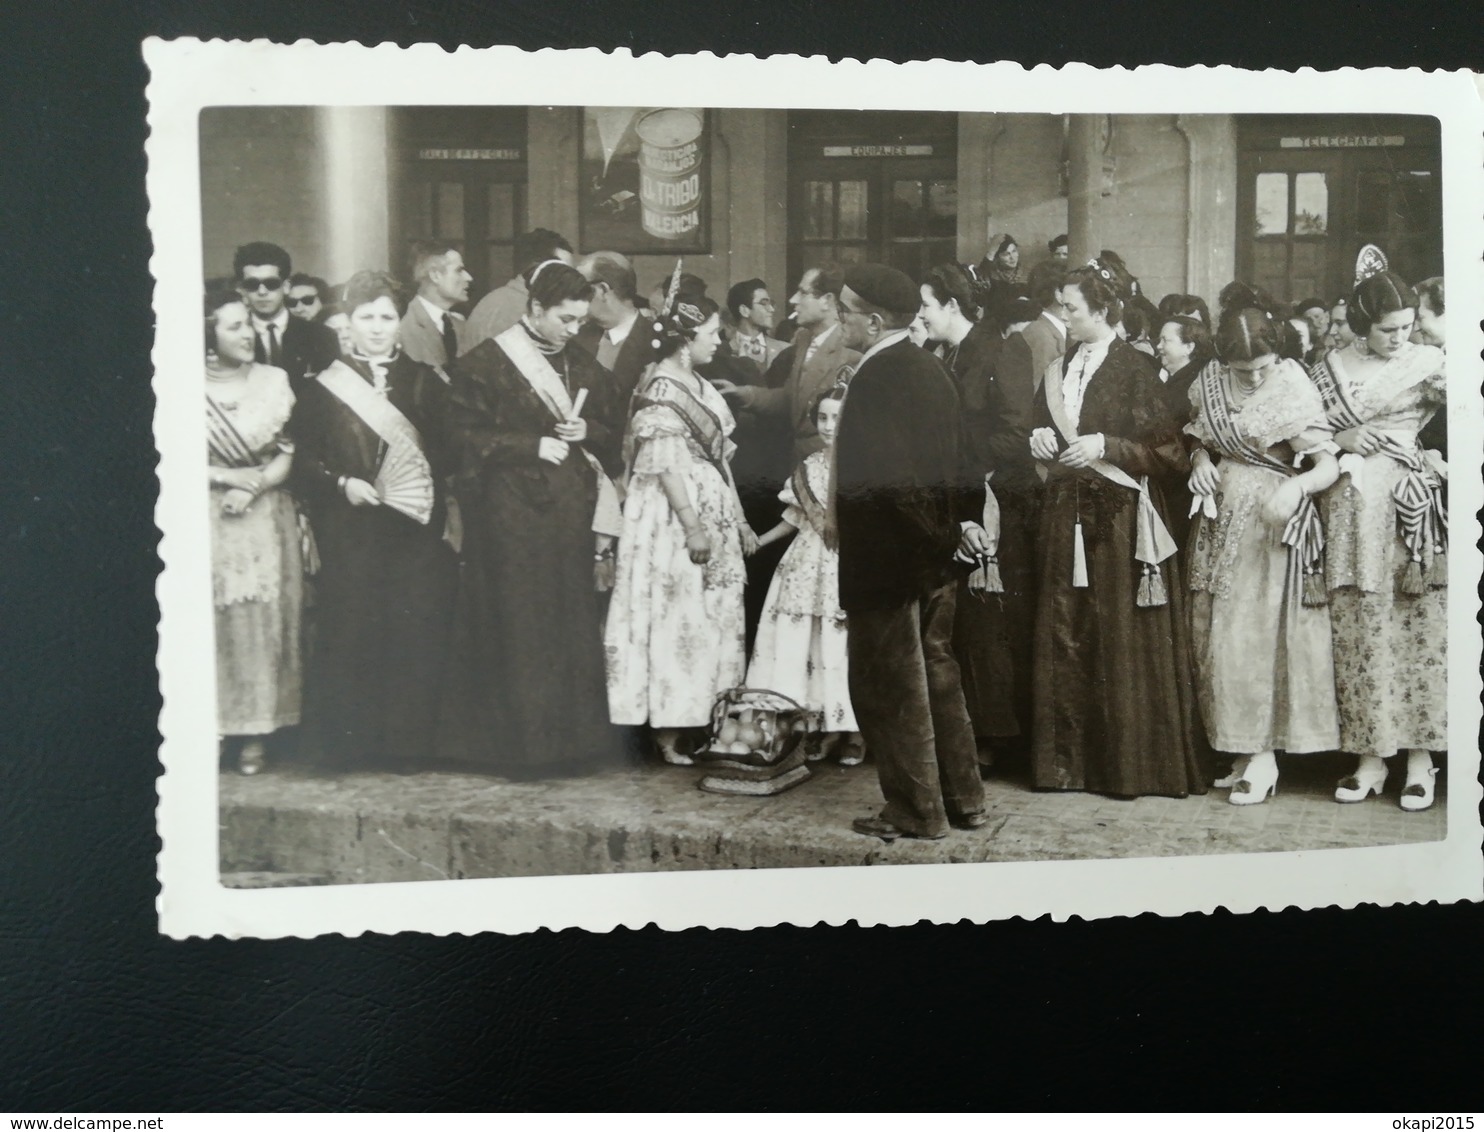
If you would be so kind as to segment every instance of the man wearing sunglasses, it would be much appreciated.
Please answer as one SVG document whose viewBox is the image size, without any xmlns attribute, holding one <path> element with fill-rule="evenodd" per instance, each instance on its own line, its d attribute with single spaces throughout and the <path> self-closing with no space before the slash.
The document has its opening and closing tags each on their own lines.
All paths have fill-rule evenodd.
<svg viewBox="0 0 1484 1132">
<path fill-rule="evenodd" d="M 295 392 L 335 361 L 339 353 L 338 338 L 334 332 L 322 324 L 290 317 L 286 300 L 292 267 L 290 257 L 284 249 L 272 243 L 254 242 L 239 247 L 234 254 L 233 266 L 238 289 L 249 309 L 255 338 L 255 357 L 257 361 L 284 369 Z"/>
</svg>

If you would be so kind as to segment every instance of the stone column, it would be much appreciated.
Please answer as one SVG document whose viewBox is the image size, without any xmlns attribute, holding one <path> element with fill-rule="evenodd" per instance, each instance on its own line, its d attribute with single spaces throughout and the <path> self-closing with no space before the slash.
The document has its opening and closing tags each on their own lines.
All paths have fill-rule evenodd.
<svg viewBox="0 0 1484 1132">
<path fill-rule="evenodd" d="M 329 280 L 342 281 L 360 269 L 389 269 L 390 189 L 388 114 L 384 107 L 322 107 L 316 112 L 324 164 L 323 229 L 328 235 L 324 271 Z"/>
<path fill-rule="evenodd" d="M 1101 202 L 1105 181 L 1105 164 L 1112 156 L 1104 151 L 1108 141 L 1106 115 L 1074 114 L 1070 119 L 1068 146 L 1069 169 L 1067 210 L 1068 214 L 1069 263 L 1073 265 L 1084 263 L 1098 253 L 1102 246 Z"/>
<path fill-rule="evenodd" d="M 1188 292 L 1204 297 L 1213 308 L 1221 288 L 1235 277 L 1235 258 L 1237 234 L 1237 123 L 1232 115 L 1189 114 L 1177 116 L 1177 125 L 1189 144 L 1189 195 L 1186 274 Z"/>
<path fill-rule="evenodd" d="M 957 181 L 958 199 L 957 260 L 962 263 L 977 263 L 984 255 L 991 228 L 991 155 L 995 138 L 1004 127 L 999 114 L 962 112 L 958 116 L 958 160 Z"/>
<path fill-rule="evenodd" d="M 528 111 L 528 186 L 527 201 L 528 229 L 543 227 L 560 233 L 577 249 L 580 244 L 577 183 L 579 175 L 581 112 L 577 107 L 530 107 Z"/>
</svg>

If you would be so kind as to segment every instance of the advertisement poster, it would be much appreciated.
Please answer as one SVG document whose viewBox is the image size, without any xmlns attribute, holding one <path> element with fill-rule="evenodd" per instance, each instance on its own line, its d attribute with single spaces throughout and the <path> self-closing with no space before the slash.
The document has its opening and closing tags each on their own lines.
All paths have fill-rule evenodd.
<svg viewBox="0 0 1484 1132">
<path fill-rule="evenodd" d="M 709 219 L 710 164 L 707 111 L 699 108 L 643 107 L 584 107 L 580 205 L 581 247 L 610 249 L 627 254 L 705 253 L 710 249 Z"/>
</svg>

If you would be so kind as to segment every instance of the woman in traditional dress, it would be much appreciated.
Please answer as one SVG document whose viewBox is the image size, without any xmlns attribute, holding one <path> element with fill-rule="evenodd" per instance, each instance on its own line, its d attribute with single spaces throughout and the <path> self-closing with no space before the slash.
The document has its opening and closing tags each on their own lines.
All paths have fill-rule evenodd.
<svg viewBox="0 0 1484 1132">
<path fill-rule="evenodd" d="M 215 614 L 219 732 L 242 743 L 235 762 L 240 774 L 257 774 L 265 764 L 265 738 L 279 729 L 299 723 L 301 712 L 301 618 L 303 603 L 303 572 L 297 510 L 283 485 L 291 472 L 294 448 L 285 431 L 295 400 L 284 370 L 254 362 L 254 333 L 247 309 L 235 289 L 208 291 L 205 304 L 205 353 L 208 456 L 211 491 L 212 571 Z"/>
<path fill-rule="evenodd" d="M 1359 757 L 1355 772 L 1340 782 L 1334 796 L 1340 802 L 1358 802 L 1383 789 L 1390 757 L 1405 749 L 1407 768 L 1399 805 L 1406 811 L 1424 810 L 1433 804 L 1436 771 L 1430 752 L 1445 749 L 1447 738 L 1447 530 L 1443 491 L 1447 467 L 1435 453 L 1421 449 L 1417 435 L 1444 403 L 1444 355 L 1438 348 L 1409 342 L 1416 316 L 1417 295 L 1401 278 L 1384 269 L 1359 283 L 1346 309 L 1355 341 L 1323 358 L 1311 371 L 1342 450 L 1340 483 L 1325 499 L 1325 532 L 1342 749 Z"/>
<path fill-rule="evenodd" d="M 628 480 L 614 591 L 606 628 L 608 702 L 613 723 L 650 726 L 665 762 L 688 766 L 693 760 L 679 747 L 681 730 L 708 725 L 716 695 L 741 683 L 745 669 L 743 602 L 744 556 L 756 550 L 757 539 L 744 520 L 729 468 L 734 420 L 722 396 L 694 371 L 714 356 L 721 338 L 717 304 L 699 293 L 677 290 L 678 276 L 651 327 L 658 359 L 638 385 L 624 447 Z"/>
<path fill-rule="evenodd" d="M 1034 400 L 1034 386 L 1007 384 L 996 371 L 1004 336 L 993 325 L 977 319 L 971 278 L 954 263 L 932 268 L 921 285 L 922 308 L 919 312 L 958 386 L 969 465 L 965 476 L 987 488 L 984 526 L 996 548 L 994 558 L 961 581 L 955 609 L 953 644 L 982 767 L 992 765 L 996 748 L 1020 747 L 1032 732 L 1031 680 L 1035 582 L 1033 563 L 1037 499 L 1041 484 L 1028 448 Z M 1015 312 L 1018 300 L 997 303 L 1003 312 Z M 999 579 L 990 589 L 991 574 Z"/>
<path fill-rule="evenodd" d="M 1279 357 L 1283 332 L 1264 311 L 1229 310 L 1217 337 L 1220 362 L 1207 365 L 1188 389 L 1195 416 L 1185 430 L 1195 441 L 1189 487 L 1202 506 L 1190 547 L 1189 586 L 1192 592 L 1192 635 L 1202 718 L 1211 747 L 1235 758 L 1228 801 L 1237 806 L 1265 802 L 1277 788 L 1277 750 L 1290 755 L 1330 751 L 1340 743 L 1328 614 L 1322 570 L 1323 538 L 1313 498 L 1338 478 L 1337 452 L 1319 395 L 1299 362 Z"/>
<path fill-rule="evenodd" d="M 325 762 L 338 769 L 366 768 L 413 769 L 430 755 L 445 659 L 456 562 L 446 534 L 445 480 L 451 471 L 444 435 L 447 387 L 437 372 L 406 357 L 397 346 L 403 299 L 396 283 L 384 273 L 363 271 L 347 281 L 343 303 L 352 349 L 304 387 L 291 425 L 298 447 L 295 485 L 308 507 L 321 561 L 316 587 L 316 634 L 307 713 Z"/>
<path fill-rule="evenodd" d="M 444 756 L 510 777 L 548 777 L 622 764 L 622 744 L 607 714 L 599 588 L 611 584 L 615 538 L 619 529 L 618 499 L 608 471 L 617 470 L 622 412 L 613 378 L 588 352 L 569 346 L 586 318 L 594 287 L 576 269 L 552 259 L 527 271 L 527 312 L 516 325 L 460 357 L 449 368 L 452 384 L 449 426 L 459 471 L 457 492 L 464 528 L 463 569 L 442 747 Z"/>
<path fill-rule="evenodd" d="M 1039 535 L 1040 578 L 1034 660 L 1033 786 L 1044 789 L 1085 790 L 1119 796 L 1156 795 L 1177 796 L 1204 792 L 1206 779 L 1197 755 L 1187 622 L 1159 478 L 1188 469 L 1188 461 L 1149 360 L 1118 337 L 1114 329 L 1123 309 L 1114 275 L 1108 268 L 1086 267 L 1070 273 L 1064 292 L 1068 333 L 1081 344 L 1048 372 L 1037 400 L 1030 452 L 1048 471 Z"/>
<path fill-rule="evenodd" d="M 823 448 L 801 461 L 779 495 L 785 509 L 779 523 L 759 538 L 759 547 L 792 537 L 770 582 L 746 679 L 747 687 L 776 691 L 790 697 L 810 712 L 810 730 L 806 743 L 811 759 L 837 753 L 842 766 L 860 764 L 864 752 L 850 699 L 846 616 L 838 600 L 838 545 L 828 521 L 833 448 L 845 389 L 837 385 L 818 396 L 813 414 Z"/>
</svg>

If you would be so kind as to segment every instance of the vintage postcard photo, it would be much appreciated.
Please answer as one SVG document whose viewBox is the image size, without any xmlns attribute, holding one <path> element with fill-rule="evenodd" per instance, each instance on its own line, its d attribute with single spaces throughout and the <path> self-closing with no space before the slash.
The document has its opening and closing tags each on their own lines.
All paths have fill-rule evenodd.
<svg viewBox="0 0 1484 1132">
<path fill-rule="evenodd" d="M 1066 68 L 421 47 L 149 41 L 149 168 L 160 495 L 160 929 L 175 937 L 505 931 L 1095 916 L 1479 899 L 1479 622 L 1481 193 L 1479 86 L 1466 74 Z"/>
</svg>

